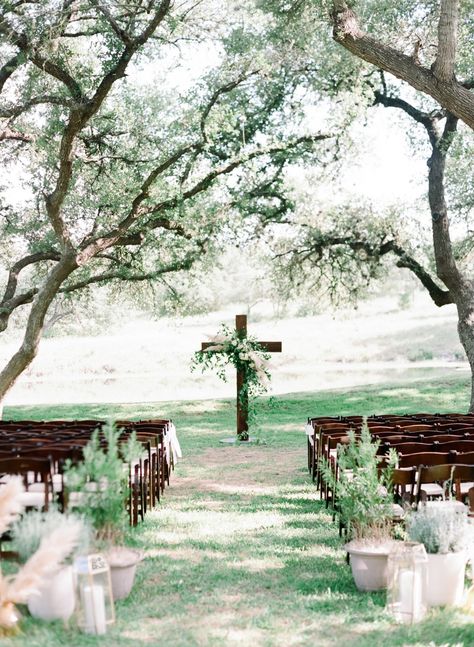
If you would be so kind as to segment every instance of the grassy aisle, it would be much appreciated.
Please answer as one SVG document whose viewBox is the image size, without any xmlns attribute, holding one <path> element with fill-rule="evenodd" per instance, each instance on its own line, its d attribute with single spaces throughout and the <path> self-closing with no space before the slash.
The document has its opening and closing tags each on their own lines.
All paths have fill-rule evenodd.
<svg viewBox="0 0 474 647">
<path fill-rule="evenodd" d="M 354 587 L 335 526 L 316 496 L 305 469 L 305 440 L 301 427 L 307 413 L 369 413 L 373 411 L 463 410 L 461 394 L 465 385 L 457 382 L 446 385 L 419 382 L 401 393 L 399 387 L 312 395 L 285 397 L 279 410 L 266 412 L 260 439 L 268 443 L 236 448 L 219 446 L 218 439 L 232 430 L 233 416 L 231 408 L 224 402 L 173 403 L 160 407 L 159 414 L 172 415 L 177 422 L 186 458 L 180 463 L 160 508 L 133 534 L 130 541 L 146 552 L 131 597 L 117 605 L 118 621 L 107 636 L 97 638 L 85 636 L 58 624 L 46 625 L 27 619 L 23 624 L 24 635 L 13 639 L 0 639 L 0 645 L 15 647 L 46 647 L 99 645 L 103 647 L 152 645 L 174 647 L 242 645 L 250 647 L 304 645 L 319 647 L 347 645 L 355 646 L 468 647 L 474 645 L 474 619 L 452 611 L 436 611 L 414 628 L 396 627 L 384 613 L 384 594 L 360 594 Z M 104 415 L 106 408 L 9 410 L 4 417 Z M 111 415 L 151 416 L 152 406 L 109 407 Z"/>
</svg>

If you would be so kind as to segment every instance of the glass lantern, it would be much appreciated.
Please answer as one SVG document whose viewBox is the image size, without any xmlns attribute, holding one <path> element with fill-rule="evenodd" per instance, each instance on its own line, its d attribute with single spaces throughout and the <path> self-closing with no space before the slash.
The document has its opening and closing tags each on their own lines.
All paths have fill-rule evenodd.
<svg viewBox="0 0 474 647">
<path fill-rule="evenodd" d="M 412 542 L 396 542 L 388 557 L 387 609 L 398 622 L 406 624 L 416 623 L 422 619 L 427 609 L 426 597 L 427 589 L 427 555 L 423 544 Z"/>
<path fill-rule="evenodd" d="M 78 624 L 84 632 L 98 635 L 106 633 L 107 626 L 115 621 L 114 607 L 110 574 L 110 570 L 105 557 L 101 554 L 92 554 L 85 556 L 81 556 L 76 559 L 74 565 L 77 584 L 78 598 Z"/>
</svg>

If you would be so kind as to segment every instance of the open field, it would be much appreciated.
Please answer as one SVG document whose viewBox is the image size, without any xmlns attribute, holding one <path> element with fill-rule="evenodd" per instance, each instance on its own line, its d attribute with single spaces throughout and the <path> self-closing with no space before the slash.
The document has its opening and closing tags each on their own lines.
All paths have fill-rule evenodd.
<svg viewBox="0 0 474 647">
<path fill-rule="evenodd" d="M 258 445 L 231 448 L 218 445 L 220 437 L 233 432 L 234 412 L 231 401 L 210 400 L 131 405 L 82 405 L 46 407 L 12 407 L 5 409 L 5 418 L 37 418 L 109 416 L 148 417 L 152 415 L 172 416 L 177 425 L 184 452 L 161 506 L 130 534 L 130 543 L 144 549 L 146 557 L 140 566 L 137 582 L 130 597 L 117 605 L 118 619 L 108 634 L 99 639 L 78 634 L 73 626 L 47 625 L 25 618 L 21 637 L 1 640 L 2 647 L 86 647 L 99 644 L 103 647 L 133 647 L 167 645 L 174 647 L 280 646 L 339 647 L 344 644 L 360 647 L 471 647 L 474 643 L 474 618 L 455 610 L 433 610 L 423 622 L 411 628 L 395 626 L 384 611 L 384 594 L 363 594 L 355 590 L 336 527 L 318 499 L 305 468 L 304 420 L 307 415 L 368 414 L 377 412 L 458 411 L 464 408 L 467 380 L 459 376 L 451 379 L 417 380 L 404 384 L 386 384 L 356 389 L 297 394 L 281 398 L 277 409 L 263 409 Z"/>
<path fill-rule="evenodd" d="M 394 297 L 361 303 L 359 310 L 350 309 L 307 318 L 272 319 L 258 311 L 249 317 L 249 333 L 263 340 L 283 340 L 283 353 L 272 356 L 272 383 L 274 393 L 314 391 L 388 382 L 404 383 L 417 378 L 468 375 L 468 368 L 456 332 L 456 314 L 453 307 L 437 308 L 421 293 L 410 309 L 400 310 Z M 234 393 L 234 375 L 229 371 L 229 383 L 223 383 L 213 374 L 190 373 L 189 367 L 193 352 L 200 348 L 200 343 L 216 333 L 222 321 L 232 325 L 238 306 L 234 310 L 178 320 L 163 319 L 156 322 L 136 320 L 96 337 L 61 337 L 42 340 L 38 357 L 8 395 L 6 402 L 12 404 L 82 402 L 152 402 L 169 400 L 232 397 Z M 14 343 L 0 347 L 0 361 L 5 360 L 14 349 Z"/>
</svg>

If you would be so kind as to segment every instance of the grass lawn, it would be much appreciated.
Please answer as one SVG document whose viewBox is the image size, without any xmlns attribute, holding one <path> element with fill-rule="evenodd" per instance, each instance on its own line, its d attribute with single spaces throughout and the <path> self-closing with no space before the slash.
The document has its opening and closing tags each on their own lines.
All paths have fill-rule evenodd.
<svg viewBox="0 0 474 647">
<path fill-rule="evenodd" d="M 390 385 L 317 394 L 296 394 L 280 397 L 277 408 L 271 409 L 262 404 L 261 428 L 256 435 L 262 442 L 253 446 L 227 447 L 219 445 L 218 439 L 234 432 L 234 414 L 232 403 L 220 400 L 134 405 L 106 405 L 6 408 L 4 418 L 125 417 L 171 416 L 176 422 L 184 453 L 161 505 L 130 537 L 130 543 L 144 550 L 146 557 L 140 567 L 133 592 L 128 599 L 117 604 L 117 621 L 106 636 L 97 638 L 80 634 L 75 628 L 37 622 L 25 616 L 22 636 L 0 639 L 4 647 L 115 646 L 166 645 L 173 647 L 204 645 L 285 646 L 289 645 L 379 647 L 400 646 L 421 647 L 474 646 L 474 618 L 453 610 L 434 610 L 423 622 L 411 628 L 394 625 L 384 611 L 385 594 L 361 594 L 355 589 L 337 530 L 316 495 L 305 468 L 306 450 L 303 426 L 308 415 L 390 412 L 425 412 L 465 411 L 469 384 L 463 378 L 446 381 L 416 381 L 404 387 Z"/>
</svg>

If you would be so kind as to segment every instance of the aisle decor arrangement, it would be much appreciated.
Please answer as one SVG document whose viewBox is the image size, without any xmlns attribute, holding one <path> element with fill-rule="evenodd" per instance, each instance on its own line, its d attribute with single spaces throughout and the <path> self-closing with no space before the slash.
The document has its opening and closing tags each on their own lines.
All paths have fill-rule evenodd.
<svg viewBox="0 0 474 647">
<path fill-rule="evenodd" d="M 142 557 L 140 552 L 123 545 L 128 524 L 127 506 L 130 496 L 129 466 L 143 454 L 143 447 L 136 439 L 135 433 L 131 434 L 126 443 L 119 444 L 120 433 L 111 422 L 102 428 L 104 446 L 101 445 L 99 430 L 94 432 L 89 443 L 83 448 L 83 460 L 77 464 L 67 463 L 64 476 L 69 505 L 89 521 L 95 533 L 95 546 L 104 556 L 110 568 L 113 594 L 114 600 L 126 598 L 132 589 L 137 566 Z"/>
<path fill-rule="evenodd" d="M 21 563 L 26 563 L 38 550 L 43 540 L 47 540 L 59 528 L 77 531 L 77 543 L 73 549 L 58 569 L 48 575 L 34 593 L 29 596 L 27 600 L 28 610 L 32 616 L 47 621 L 57 620 L 68 621 L 75 609 L 76 603 L 75 581 L 72 563 L 75 557 L 88 552 L 90 540 L 90 528 L 86 520 L 79 515 L 62 513 L 53 507 L 46 511 L 30 511 L 14 523 L 11 529 L 12 547 L 17 554 Z"/>
<path fill-rule="evenodd" d="M 247 420 L 249 425 L 254 424 L 257 416 L 256 399 L 269 391 L 271 377 L 269 366 L 270 354 L 263 350 L 256 338 L 248 335 L 242 337 L 237 330 L 231 330 L 227 325 L 222 324 L 217 334 L 210 339 L 210 344 L 206 349 L 195 352 L 191 365 L 191 370 L 198 368 L 203 372 L 207 370 L 214 370 L 219 378 L 226 382 L 227 378 L 225 370 L 228 365 L 232 365 L 237 371 L 242 373 L 244 377 L 242 385 L 239 390 L 238 395 L 239 402 L 244 406 L 247 412 Z"/>
<path fill-rule="evenodd" d="M 72 520 L 53 529 L 42 537 L 37 548 L 15 574 L 3 575 L 0 570 L 0 633 L 5 634 L 18 632 L 18 625 L 21 617 L 16 605 L 27 605 L 32 595 L 36 595 L 40 592 L 42 585 L 59 571 L 64 561 L 72 552 L 79 542 L 82 530 L 81 522 Z M 21 477 L 13 477 L 0 488 L 0 536 L 6 532 L 14 521 L 18 519 L 23 510 L 21 499 L 24 489 Z"/>
<path fill-rule="evenodd" d="M 424 545 L 427 555 L 427 603 L 428 607 L 447 606 L 454 606 L 462 603 L 464 595 L 464 584 L 466 565 L 469 558 L 469 550 L 473 545 L 474 540 L 473 527 L 469 522 L 466 508 L 460 505 L 455 501 L 440 501 L 423 504 L 411 515 L 407 523 L 407 530 L 409 538 Z"/>
<path fill-rule="evenodd" d="M 390 452 L 386 468 L 380 469 L 380 458 L 377 454 L 379 443 L 373 441 L 365 420 L 357 438 L 353 431 L 348 431 L 348 443 L 339 445 L 336 472 L 329 460 L 323 458 L 320 462 L 321 474 L 334 493 L 335 503 L 335 510 L 340 522 L 346 529 L 351 540 L 344 546 L 350 557 L 350 563 L 355 583 L 358 589 L 364 591 L 372 591 L 385 588 L 387 584 L 387 560 L 394 541 L 391 536 L 393 509 L 391 490 L 391 470 L 395 467 L 397 458 L 395 452 Z"/>
</svg>

